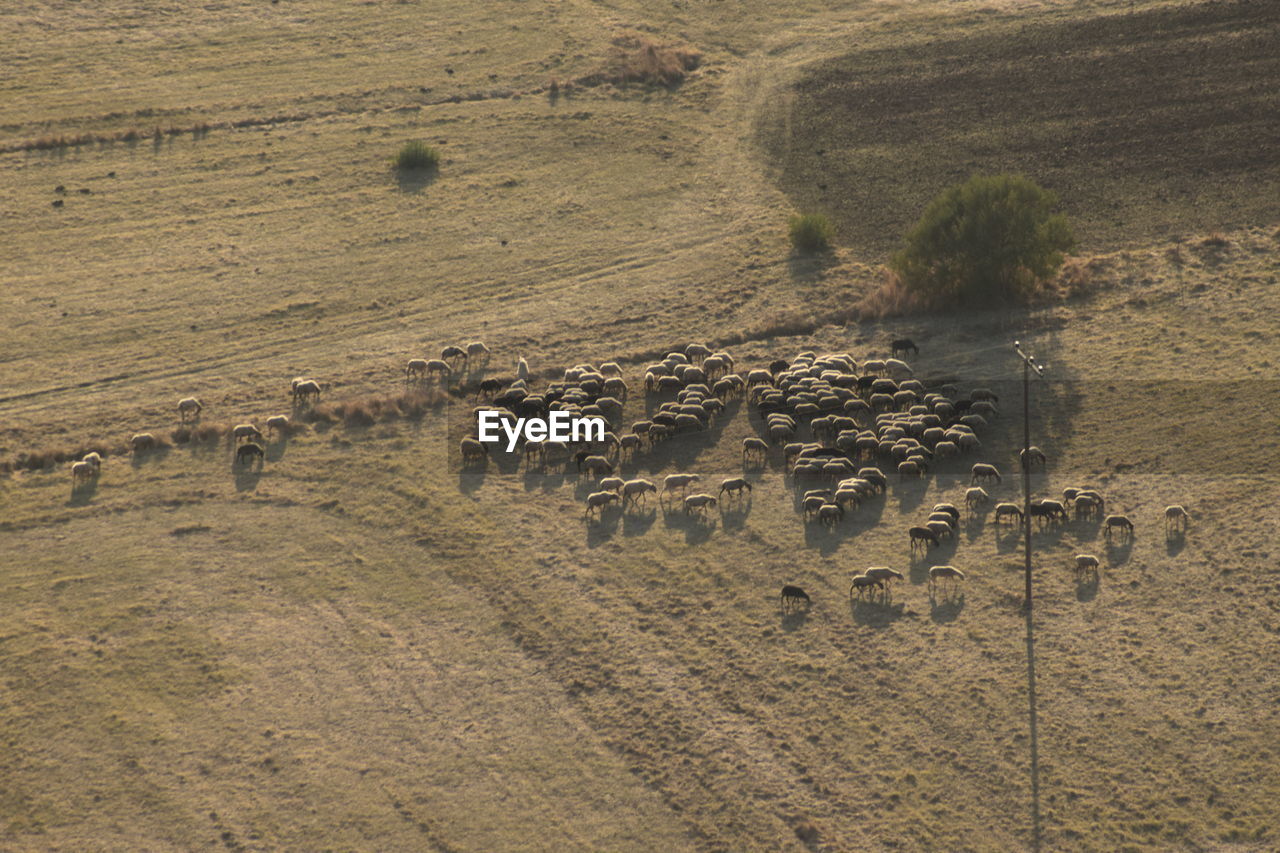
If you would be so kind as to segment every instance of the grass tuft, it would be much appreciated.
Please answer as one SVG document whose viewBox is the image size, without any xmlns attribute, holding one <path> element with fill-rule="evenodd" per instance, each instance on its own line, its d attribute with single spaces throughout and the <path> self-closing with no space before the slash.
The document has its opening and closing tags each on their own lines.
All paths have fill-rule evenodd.
<svg viewBox="0 0 1280 853">
<path fill-rule="evenodd" d="M 393 159 L 394 167 L 400 170 L 434 170 L 438 168 L 440 157 L 438 150 L 419 140 L 412 140 L 403 144 Z"/>
<path fill-rule="evenodd" d="M 823 251 L 830 248 L 834 235 L 834 231 L 827 217 L 821 214 L 802 214 L 792 216 L 789 221 L 789 236 L 793 247 L 800 251 L 812 253 Z"/>
</svg>

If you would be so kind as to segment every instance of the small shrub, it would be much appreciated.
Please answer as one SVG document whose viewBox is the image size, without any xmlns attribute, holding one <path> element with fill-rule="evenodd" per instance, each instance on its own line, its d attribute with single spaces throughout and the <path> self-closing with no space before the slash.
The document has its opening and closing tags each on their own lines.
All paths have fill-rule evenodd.
<svg viewBox="0 0 1280 853">
<path fill-rule="evenodd" d="M 417 140 L 411 140 L 403 144 L 392 162 L 398 170 L 433 170 L 438 168 L 440 156 L 438 151 L 424 142 Z"/>
<path fill-rule="evenodd" d="M 805 214 L 792 216 L 789 221 L 789 233 L 792 246 L 803 252 L 819 252 L 829 248 L 834 236 L 833 228 L 827 218 L 821 214 Z"/>
</svg>

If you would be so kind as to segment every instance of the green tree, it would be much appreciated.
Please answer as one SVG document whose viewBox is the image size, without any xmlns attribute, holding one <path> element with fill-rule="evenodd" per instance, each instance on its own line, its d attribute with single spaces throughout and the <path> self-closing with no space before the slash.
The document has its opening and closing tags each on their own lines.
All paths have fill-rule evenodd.
<svg viewBox="0 0 1280 853">
<path fill-rule="evenodd" d="M 906 247 L 893 256 L 889 266 L 899 274 L 907 288 L 932 303 L 986 304 L 1006 300 L 1023 300 L 1060 267 L 1066 252 L 1076 244 L 1066 218 L 1052 212 L 1057 203 L 1056 195 L 1017 175 L 976 176 L 943 192 L 927 208 L 919 222 L 906 237 Z"/>
</svg>

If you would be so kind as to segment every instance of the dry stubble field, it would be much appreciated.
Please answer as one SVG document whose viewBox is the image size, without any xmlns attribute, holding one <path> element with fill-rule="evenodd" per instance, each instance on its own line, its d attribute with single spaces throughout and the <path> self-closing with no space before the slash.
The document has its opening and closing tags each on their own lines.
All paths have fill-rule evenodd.
<svg viewBox="0 0 1280 853">
<path fill-rule="evenodd" d="M 1094 483 L 1139 524 L 1132 547 L 1107 547 L 1095 524 L 1038 535 L 1037 654 L 1042 846 L 1062 850 L 1273 850 L 1277 843 L 1280 583 L 1276 557 L 1277 235 L 1274 60 L 1264 48 L 1280 17 L 1269 3 L 226 3 L 162 6 L 109 1 L 86 7 L 43 2 L 0 12 L 0 165 L 5 177 L 0 364 L 0 458 L 171 429 L 177 397 L 199 393 L 213 422 L 235 422 L 285 411 L 289 376 L 317 375 L 334 401 L 397 392 L 403 360 L 482 336 L 504 370 L 522 353 L 540 370 L 619 357 L 635 386 L 640 355 L 695 340 L 722 340 L 749 367 L 808 348 L 880 354 L 897 333 L 922 341 L 919 374 L 1001 384 L 1014 375 L 1006 341 L 1021 336 L 1054 370 L 1035 390 L 1033 429 L 1051 458 L 1036 493 Z M 891 491 L 829 534 L 802 524 L 775 458 L 758 478 L 751 504 L 699 524 L 659 511 L 586 525 L 575 478 L 450 467 L 443 412 L 361 426 L 338 423 L 274 444 L 260 476 L 234 471 L 225 447 L 108 458 L 97 486 L 72 494 L 66 464 L 0 478 L 1 844 L 5 849 L 637 849 L 1014 850 L 1033 844 L 1019 543 L 978 518 L 939 556 L 911 563 L 904 528 L 968 484 L 961 465 Z M 1088 292 L 1062 305 L 877 322 L 823 323 L 876 286 L 886 250 L 952 170 L 1023 169 L 1059 191 L 1081 233 Z M 582 85 L 553 101 L 544 87 L 607 69 L 618 37 L 629 33 L 702 51 L 703 65 L 678 89 Z M 741 472 L 737 441 L 756 426 L 734 405 L 711 433 L 661 448 L 633 466 L 646 475 L 692 468 L 711 480 Z M 1041 38 L 1097 33 L 1099 95 L 1055 107 L 1061 88 L 1036 88 Z M 831 213 L 842 247 L 822 263 L 790 258 L 779 224 L 793 206 Z M 386 158 L 413 136 L 438 144 L 447 159 L 433 182 L 397 182 Z M 210 124 L 209 131 L 55 150 L 22 150 L 30 139 Z M 849 604 L 848 576 L 879 563 L 909 574 L 890 605 Z M 1045 163 L 1055 127 L 1122 127 L 1131 114 L 1138 133 Z M 1012 472 L 1019 396 L 1006 392 L 983 457 Z M 923 581 L 929 562 L 951 562 L 970 573 L 961 603 L 933 607 Z M 800 582 L 815 599 L 808 619 L 782 619 L 775 594 L 782 582 Z M 1099 587 L 1076 587 L 1066 565 L 1082 549 L 1104 557 Z M 1180 501 L 1195 515 L 1185 541 L 1165 542 L 1159 512 Z M 1069 38 L 1047 66 L 1080 74 L 1054 86 L 1093 86 Z M 1033 93 L 1031 118 L 1015 122 L 996 92 Z M 1196 86 L 1142 87 L 1146 68 L 1175 81 L 1194 66 Z M 843 154 L 815 174 L 817 142 Z"/>
</svg>

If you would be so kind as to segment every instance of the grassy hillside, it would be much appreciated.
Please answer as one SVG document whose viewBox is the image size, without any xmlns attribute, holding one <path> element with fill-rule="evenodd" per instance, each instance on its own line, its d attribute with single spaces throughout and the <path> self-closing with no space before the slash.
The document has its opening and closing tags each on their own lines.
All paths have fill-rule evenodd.
<svg viewBox="0 0 1280 853">
<path fill-rule="evenodd" d="M 983 458 L 1013 472 L 1021 403 L 1008 341 L 1019 337 L 1052 368 L 1033 393 L 1033 431 L 1050 458 L 1036 494 L 1093 483 L 1139 526 L 1132 546 L 1108 545 L 1095 523 L 1037 534 L 1036 666 L 1043 848 L 1062 851 L 1275 848 L 1277 686 L 1269 671 L 1279 631 L 1274 413 L 1280 222 L 1264 197 L 1276 165 L 1248 135 L 1219 168 L 1171 164 L 1173 186 L 1202 186 L 1201 203 L 1152 206 L 1141 181 L 1071 185 L 1118 201 L 1131 233 L 1071 205 L 1093 248 L 1075 262 L 1084 294 L 1063 305 L 842 325 L 823 323 L 879 283 L 878 261 L 908 203 L 886 192 L 872 222 L 819 262 L 789 256 L 784 227 L 811 159 L 793 140 L 821 135 L 814 80 L 839 67 L 903 86 L 922 65 L 959 62 L 979 44 L 1008 51 L 1011 68 L 1051 31 L 1112 32 L 1089 17 L 1129 9 L 1159 32 L 1204 31 L 1206 55 L 1220 56 L 1231 30 L 1259 83 L 1276 72 L 1255 39 L 1275 24 L 1263 5 L 1213 4 L 1203 26 L 1180 4 L 557 4 L 279 3 L 164 10 L 150 4 L 38 5 L 0 14 L 13 74 L 0 83 L 0 166 L 10 178 L 0 248 L 6 333 L 0 344 L 0 459 L 176 427 L 176 399 L 199 393 L 209 422 L 229 424 L 287 411 L 290 376 L 320 377 L 328 403 L 400 394 L 405 359 L 478 338 L 494 349 L 493 374 L 525 355 L 539 372 L 616 357 L 637 389 L 642 355 L 696 340 L 728 340 L 743 369 L 809 348 L 881 355 L 898 334 L 921 343 L 917 374 L 997 387 L 1003 413 L 984 437 Z M 968 459 L 919 484 L 898 484 L 831 532 L 802 522 L 776 457 L 754 479 L 752 499 L 698 522 L 661 508 L 585 522 L 583 480 L 496 463 L 477 473 L 451 465 L 447 418 L 471 404 L 460 399 L 420 416 L 315 424 L 270 447 L 261 473 L 233 469 L 227 444 L 108 456 L 97 484 L 73 492 L 67 465 L 0 474 L 1 847 L 6 849 L 855 850 L 1023 850 L 1032 844 L 1025 629 L 1018 536 L 975 518 L 940 552 L 912 560 L 904 532 L 936 502 L 962 498 Z M 743 472 L 738 443 L 758 426 L 736 402 L 710 433 L 671 443 L 626 465 L 628 476 L 696 470 L 711 484 Z M 700 66 L 675 88 L 600 82 L 637 39 L 702 52 Z M 922 192 L 939 150 L 901 138 L 898 157 L 873 158 L 848 137 L 867 175 L 846 185 Z M 849 602 L 849 576 L 878 563 L 908 575 L 889 603 Z M 445 157 L 434 179 L 400 179 L 388 161 L 405 139 L 424 139 Z M 948 561 L 970 574 L 959 600 L 930 599 L 926 570 Z M 1191 75 L 1192 88 L 1266 107 L 1269 89 Z M 139 140 L 36 149 L 29 141 L 137 129 Z M 1199 105 L 1190 113 L 1213 134 L 1267 130 Z M 808 617 L 782 617 L 776 590 L 798 582 L 814 597 Z M 1160 514 L 1167 503 L 1185 503 L 1194 519 L 1185 539 L 1165 540 Z M 1101 583 L 1077 585 L 1067 566 L 1080 550 L 1103 558 Z M 1174 39 L 1125 47 L 1171 74 Z M 956 140 L 949 114 L 928 110 L 921 138 Z M 990 136 L 1008 162 L 1031 162 L 1016 133 Z M 1226 180 L 1249 155 L 1254 184 Z M 640 392 L 627 403 L 626 423 L 646 410 Z M 1116 57 L 1096 86 L 1131 66 Z M 991 85 L 1020 89 L 1013 70 Z M 1106 115 L 1126 114 L 1112 89 Z M 1010 475 L 994 496 L 1020 494 Z M 1154 95 L 1134 90 L 1134 115 Z"/>
</svg>

